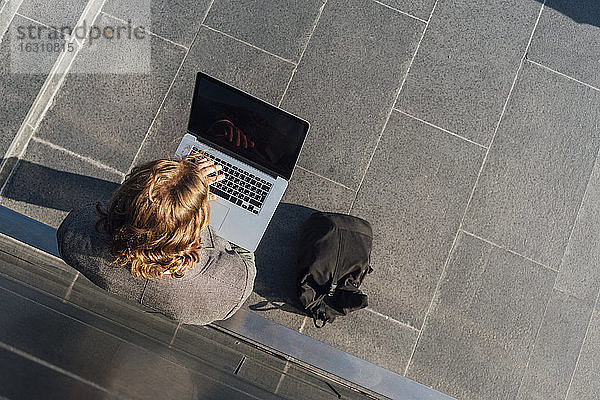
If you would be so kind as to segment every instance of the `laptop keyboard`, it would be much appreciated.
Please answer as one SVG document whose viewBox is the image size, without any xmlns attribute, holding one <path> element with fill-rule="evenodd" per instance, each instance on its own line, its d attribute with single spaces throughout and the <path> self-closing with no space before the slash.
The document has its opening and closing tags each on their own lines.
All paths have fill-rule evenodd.
<svg viewBox="0 0 600 400">
<path fill-rule="evenodd" d="M 221 165 L 225 177 L 222 181 L 211 184 L 211 192 L 218 196 L 255 214 L 258 214 L 273 184 L 268 182 L 257 176 L 237 167 L 218 157 L 212 155 L 193 147 L 191 153 L 201 153 L 216 164 Z"/>
</svg>

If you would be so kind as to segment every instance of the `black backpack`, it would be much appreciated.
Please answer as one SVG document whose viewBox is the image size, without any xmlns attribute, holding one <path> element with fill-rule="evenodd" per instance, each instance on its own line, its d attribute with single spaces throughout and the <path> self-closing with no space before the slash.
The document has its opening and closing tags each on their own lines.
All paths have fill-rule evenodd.
<svg viewBox="0 0 600 400">
<path fill-rule="evenodd" d="M 337 316 L 346 315 L 350 312 L 367 306 L 367 296 L 358 289 L 366 274 L 372 272 L 370 265 L 370 256 L 373 240 L 371 225 L 365 220 L 345 214 L 317 212 L 311 215 L 303 227 L 298 250 L 299 292 L 299 299 L 307 313 L 313 318 L 315 325 L 320 328 L 328 322 L 332 322 Z"/>
</svg>

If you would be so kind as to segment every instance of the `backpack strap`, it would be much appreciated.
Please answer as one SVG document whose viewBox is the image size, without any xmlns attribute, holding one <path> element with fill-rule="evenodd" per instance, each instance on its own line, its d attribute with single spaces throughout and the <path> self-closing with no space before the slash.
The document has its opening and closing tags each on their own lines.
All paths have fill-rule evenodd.
<svg viewBox="0 0 600 400">
<path fill-rule="evenodd" d="M 312 309 L 311 314 L 315 327 L 322 328 L 326 323 L 330 323 L 334 321 L 335 317 L 334 310 L 329 307 L 323 300 L 316 309 Z"/>
<path fill-rule="evenodd" d="M 325 301 L 325 295 L 319 296 L 320 305 L 312 314 L 315 327 L 321 328 L 328 322 L 332 322 L 335 318 L 335 314 L 332 314 L 333 310 L 329 307 Z M 340 266 L 341 260 L 341 255 L 343 247 L 343 236 L 344 230 L 336 228 L 339 237 L 338 244 L 338 248 L 335 266 L 333 275 L 329 290 L 326 296 L 332 298 L 335 294 L 340 279 L 341 270 Z M 318 321 L 323 321 L 319 326 Z"/>
<path fill-rule="evenodd" d="M 309 313 L 313 320 L 314 325 L 318 328 L 322 328 L 329 319 L 326 314 L 326 306 L 324 300 L 325 294 L 321 294 L 315 298 L 315 299 L 305 306 L 305 310 Z M 317 323 L 322 320 L 321 324 Z"/>
<path fill-rule="evenodd" d="M 341 271 L 340 270 L 341 254 L 343 247 L 343 243 L 344 229 L 334 228 L 337 230 L 339 239 L 338 242 L 338 248 L 335 266 L 334 267 L 334 271 L 331 284 L 327 296 L 332 297 L 335 293 L 340 276 Z"/>
</svg>

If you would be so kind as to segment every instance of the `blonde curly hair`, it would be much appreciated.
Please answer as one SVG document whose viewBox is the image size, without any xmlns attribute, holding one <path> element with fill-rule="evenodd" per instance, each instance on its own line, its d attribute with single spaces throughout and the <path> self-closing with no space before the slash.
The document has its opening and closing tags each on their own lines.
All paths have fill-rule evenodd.
<svg viewBox="0 0 600 400">
<path fill-rule="evenodd" d="M 96 207 L 99 217 L 95 227 L 97 231 L 108 236 L 111 250 L 115 256 L 115 266 L 129 269 L 133 276 L 141 278 L 157 278 L 167 276 L 180 279 L 199 260 L 200 232 L 207 227 L 210 218 L 209 197 L 209 183 L 197 164 L 199 155 L 190 155 L 177 160 L 159 160 L 148 162 L 136 167 L 127 175 L 125 180 L 112 196 L 106 209 L 98 202 Z"/>
</svg>

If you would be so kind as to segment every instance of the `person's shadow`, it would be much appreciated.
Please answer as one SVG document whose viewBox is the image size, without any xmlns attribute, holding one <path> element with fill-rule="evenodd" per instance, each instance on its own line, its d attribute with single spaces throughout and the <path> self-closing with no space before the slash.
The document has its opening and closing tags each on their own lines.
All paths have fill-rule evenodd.
<svg viewBox="0 0 600 400">
<path fill-rule="evenodd" d="M 289 312 L 304 315 L 297 296 L 296 250 L 302 225 L 315 210 L 307 207 L 282 202 L 277 209 L 255 253 L 257 270 L 254 292 L 266 300 L 249 306 L 250 310 L 261 311 L 276 308 Z M 4 197 L 50 209 L 68 212 L 82 205 L 108 200 L 120 184 L 116 182 L 69 172 L 62 171 L 24 160 L 20 160 L 14 171 L 10 181 L 3 193 Z M 9 158 L 8 163 L 16 162 Z M 284 303 L 283 306 L 275 303 Z"/>
<path fill-rule="evenodd" d="M 551 8 L 567 16 L 576 22 L 582 24 L 586 24 L 596 26 L 600 26 L 600 3 L 596 0 L 546 0 L 545 7 Z M 539 2 L 543 4 L 543 0 L 535 0 Z"/>
<path fill-rule="evenodd" d="M 6 159 L 8 165 L 16 166 L 2 194 L 5 198 L 61 211 L 69 211 L 82 205 L 109 199 L 113 192 L 120 186 L 119 182 L 58 170 L 25 160 L 17 161 L 13 158 Z M 4 183 L 4 179 L 0 178 L 0 185 Z"/>
</svg>

